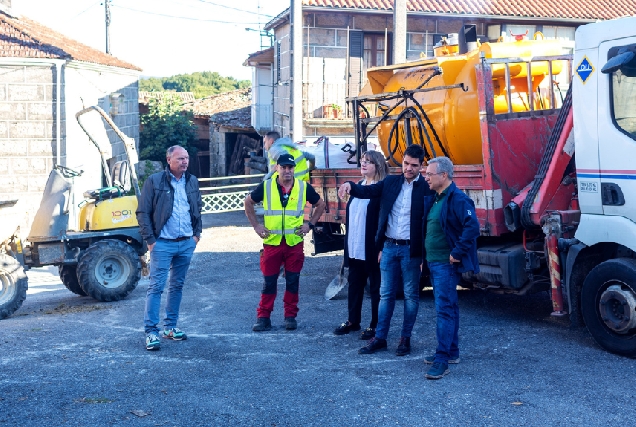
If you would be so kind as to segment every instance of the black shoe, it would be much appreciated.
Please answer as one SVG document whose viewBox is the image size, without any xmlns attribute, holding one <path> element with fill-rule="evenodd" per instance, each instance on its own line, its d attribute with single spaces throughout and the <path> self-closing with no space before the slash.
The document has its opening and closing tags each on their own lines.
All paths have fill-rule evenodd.
<svg viewBox="0 0 636 427">
<path fill-rule="evenodd" d="M 285 320 L 285 326 L 286 330 L 293 330 L 297 329 L 297 322 L 295 318 L 293 317 L 286 317 Z"/>
<path fill-rule="evenodd" d="M 352 324 L 348 321 L 347 321 L 338 326 L 334 331 L 335 336 L 336 335 L 340 335 L 349 334 L 349 332 L 354 331 L 359 331 L 361 328 L 359 324 Z"/>
<path fill-rule="evenodd" d="M 258 318 L 256 324 L 254 324 L 252 330 L 258 332 L 271 330 L 271 322 L 270 318 Z"/>
<path fill-rule="evenodd" d="M 410 341 L 410 337 L 401 337 L 400 342 L 398 346 L 395 354 L 398 356 L 406 356 L 404 355 L 410 354 L 411 350 Z"/>
<path fill-rule="evenodd" d="M 374 337 L 370 340 L 366 346 L 359 349 L 358 354 L 372 354 L 380 350 L 387 350 L 387 341 L 384 339 L 379 339 Z"/>
<path fill-rule="evenodd" d="M 373 328 L 369 327 L 362 331 L 360 338 L 362 340 L 368 341 L 369 340 L 375 337 L 375 328 Z"/>
</svg>

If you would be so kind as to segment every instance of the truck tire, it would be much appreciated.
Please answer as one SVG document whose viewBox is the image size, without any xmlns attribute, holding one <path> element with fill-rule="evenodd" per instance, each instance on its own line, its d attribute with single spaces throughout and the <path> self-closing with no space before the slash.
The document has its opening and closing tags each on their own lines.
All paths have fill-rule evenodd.
<svg viewBox="0 0 636 427">
<path fill-rule="evenodd" d="M 26 298 L 26 292 L 28 288 L 28 280 L 20 263 L 14 258 L 5 254 L 0 254 L 0 319 L 4 319 L 14 313 L 22 304 Z"/>
<path fill-rule="evenodd" d="M 141 271 L 141 265 L 138 254 L 133 247 L 120 240 L 100 240 L 88 247 L 80 257 L 77 267 L 77 276 L 81 287 L 86 294 L 97 300 L 105 302 L 116 301 L 123 299 L 135 289 L 140 279 Z"/>
<path fill-rule="evenodd" d="M 608 351 L 621 355 L 632 356 L 636 355 L 636 259 L 620 258 L 603 262 L 592 269 L 584 281 L 581 293 L 581 311 L 588 330 L 598 344 Z"/>
<path fill-rule="evenodd" d="M 59 275 L 62 282 L 68 290 L 75 294 L 82 296 L 88 296 L 80 286 L 77 276 L 77 266 L 64 265 L 66 266 L 59 266 Z"/>
</svg>

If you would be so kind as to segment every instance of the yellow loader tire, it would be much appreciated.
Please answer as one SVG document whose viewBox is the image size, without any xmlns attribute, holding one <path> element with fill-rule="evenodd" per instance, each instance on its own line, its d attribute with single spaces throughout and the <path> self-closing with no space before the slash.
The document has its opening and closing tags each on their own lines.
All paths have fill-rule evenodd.
<svg viewBox="0 0 636 427">
<path fill-rule="evenodd" d="M 88 296 L 80 286 L 77 276 L 77 265 L 65 265 L 58 267 L 59 273 L 60 278 L 62 282 L 68 290 L 80 296 Z"/>
<path fill-rule="evenodd" d="M 77 267 L 77 276 L 82 290 L 88 295 L 97 300 L 105 302 L 122 300 L 136 288 L 141 276 L 141 265 L 138 254 L 132 246 L 119 240 L 108 239 L 96 242 L 87 248 L 80 257 Z"/>
<path fill-rule="evenodd" d="M 6 254 L 0 254 L 0 319 L 6 318 L 15 312 L 22 304 L 26 298 L 26 293 L 28 286 L 28 280 L 20 263 L 14 258 Z"/>
</svg>

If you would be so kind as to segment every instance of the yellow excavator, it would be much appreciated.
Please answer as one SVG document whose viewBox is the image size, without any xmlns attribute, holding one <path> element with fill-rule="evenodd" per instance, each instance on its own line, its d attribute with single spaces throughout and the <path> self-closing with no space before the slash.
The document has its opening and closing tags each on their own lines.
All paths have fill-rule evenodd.
<svg viewBox="0 0 636 427">
<path fill-rule="evenodd" d="M 71 292 L 84 296 L 88 295 L 100 301 L 116 301 L 124 298 L 135 289 L 140 279 L 147 247 L 140 234 L 135 213 L 140 193 L 137 177 L 133 165 L 139 161 L 134 139 L 127 137 L 100 107 L 93 106 L 76 113 L 76 120 L 100 153 L 105 187 L 84 191 L 82 202 L 75 206 L 75 179 L 85 172 L 58 165 L 53 168 L 46 184 L 40 206 L 35 216 L 29 235 L 23 245 L 15 235 L 5 245 L 4 253 L 0 254 L 0 318 L 7 317 L 20 307 L 26 296 L 27 282 L 19 262 L 27 268 L 54 265 L 58 267 L 61 280 Z M 122 143 L 127 158 L 114 163 L 111 169 L 108 164 L 105 146 L 110 146 L 110 139 L 115 139 Z M 98 140 L 85 121 L 90 117 L 102 129 L 106 129 L 106 142 Z"/>
</svg>

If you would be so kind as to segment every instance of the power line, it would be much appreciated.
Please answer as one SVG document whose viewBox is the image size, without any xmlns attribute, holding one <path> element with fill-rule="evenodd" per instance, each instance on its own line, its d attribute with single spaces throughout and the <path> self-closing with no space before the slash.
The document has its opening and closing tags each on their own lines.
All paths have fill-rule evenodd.
<svg viewBox="0 0 636 427">
<path fill-rule="evenodd" d="M 243 9 L 233 7 L 216 3 L 210 1 L 204 0 L 198 0 L 199 2 L 216 6 L 242 12 L 247 13 L 258 15 L 266 17 L 273 18 L 273 16 L 271 15 L 263 14 L 259 12 L 255 12 Z"/>
<path fill-rule="evenodd" d="M 147 11 L 130 8 L 114 4 L 113 3 L 112 7 L 123 9 L 140 13 L 171 18 L 205 22 L 211 22 L 224 24 L 243 25 L 257 25 L 260 23 L 254 22 L 231 22 L 219 20 L 205 19 L 190 17 L 170 15 Z"/>
<path fill-rule="evenodd" d="M 69 19 L 71 20 L 68 21 L 71 21 L 75 19 L 89 10 L 95 6 L 100 3 L 101 0 L 98 0 L 90 6 L 81 12 Z"/>
</svg>

